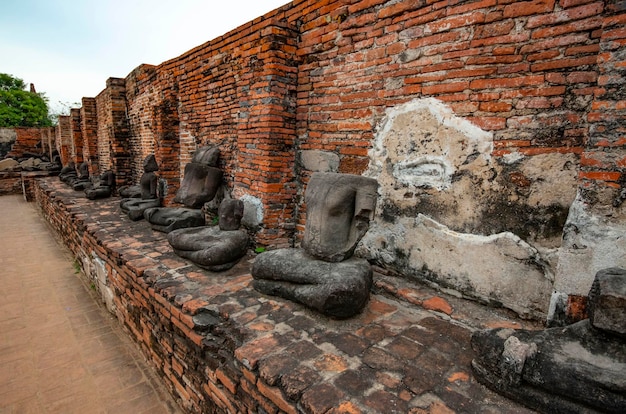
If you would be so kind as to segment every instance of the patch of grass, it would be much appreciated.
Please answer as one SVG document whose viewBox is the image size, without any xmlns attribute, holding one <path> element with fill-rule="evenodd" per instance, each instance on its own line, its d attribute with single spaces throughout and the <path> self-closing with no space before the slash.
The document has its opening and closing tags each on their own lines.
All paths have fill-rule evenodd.
<svg viewBox="0 0 626 414">
<path fill-rule="evenodd" d="M 256 247 L 254 251 L 256 252 L 254 253 L 262 253 L 266 251 L 266 248 L 262 246 L 258 246 L 260 247 Z"/>
<path fill-rule="evenodd" d="M 76 259 L 73 263 L 74 270 L 76 274 L 80 273 L 82 270 L 80 263 L 78 259 Z"/>
</svg>

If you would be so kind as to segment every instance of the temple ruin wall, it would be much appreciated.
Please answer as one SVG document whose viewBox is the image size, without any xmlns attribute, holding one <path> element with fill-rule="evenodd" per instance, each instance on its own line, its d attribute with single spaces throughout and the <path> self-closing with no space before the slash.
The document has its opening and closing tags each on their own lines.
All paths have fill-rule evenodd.
<svg viewBox="0 0 626 414">
<path fill-rule="evenodd" d="M 184 166 L 199 145 L 220 145 L 225 193 L 245 200 L 257 219 L 255 243 L 269 248 L 297 244 L 305 223 L 304 189 L 312 171 L 332 171 L 377 176 L 382 186 L 376 220 L 359 251 L 382 266 L 416 280 L 427 281 L 486 302 L 506 306 L 523 315 L 567 320 L 581 317 L 585 295 L 596 271 L 601 267 L 626 266 L 624 213 L 620 195 L 624 190 L 626 161 L 624 77 L 626 16 L 622 1 L 550 0 L 437 1 L 330 0 L 324 1 L 295 1 L 157 66 L 141 65 L 125 78 L 110 78 L 90 109 L 81 108 L 81 130 L 95 130 L 97 135 L 82 133 L 83 153 L 101 171 L 113 168 L 120 183 L 138 182 L 142 157 L 154 151 L 167 185 L 169 204 L 179 184 Z M 56 140 L 65 163 L 69 157 L 68 122 L 59 123 Z"/>
</svg>

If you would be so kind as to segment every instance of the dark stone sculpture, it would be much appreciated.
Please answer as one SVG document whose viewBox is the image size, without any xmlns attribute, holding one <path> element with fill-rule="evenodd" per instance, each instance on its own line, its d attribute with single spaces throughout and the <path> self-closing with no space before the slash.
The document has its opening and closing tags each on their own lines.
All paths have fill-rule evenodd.
<svg viewBox="0 0 626 414">
<path fill-rule="evenodd" d="M 106 170 L 93 184 L 93 185 L 85 189 L 84 191 L 88 199 L 94 200 L 95 199 L 105 198 L 109 197 L 114 193 L 116 184 L 115 178 L 115 174 L 110 170 Z"/>
<path fill-rule="evenodd" d="M 70 181 L 72 188 L 76 191 L 82 191 L 86 188 L 91 186 L 89 167 L 87 162 L 82 162 L 79 166 L 78 174 L 76 178 Z"/>
<path fill-rule="evenodd" d="M 233 199 L 226 199 L 221 202 L 218 212 L 219 216 L 219 225 L 179 229 L 171 231 L 167 236 L 168 241 L 177 255 L 190 260 L 201 267 L 214 272 L 223 271 L 231 268 L 246 254 L 249 238 L 246 229 L 239 229 L 243 213 L 243 201 Z"/>
<path fill-rule="evenodd" d="M 126 186 L 122 186 L 118 189 L 118 193 L 123 199 L 126 198 L 141 198 L 141 186 L 139 185 L 135 185 L 131 186 L 125 185 Z"/>
<path fill-rule="evenodd" d="M 159 179 L 155 172 L 158 171 L 158 165 L 154 155 L 149 155 L 143 162 L 144 173 L 141 178 L 139 186 L 140 190 L 140 198 L 125 198 L 121 200 L 120 205 L 122 211 L 128 214 L 129 218 L 135 221 L 143 218 L 143 214 L 146 209 L 154 207 L 159 207 L 161 204 L 161 196 L 159 186 Z"/>
<path fill-rule="evenodd" d="M 256 258 L 253 269 L 254 288 L 263 293 L 281 297 L 301 303 L 324 314 L 338 318 L 347 318 L 359 312 L 366 305 L 372 283 L 372 272 L 370 264 L 365 260 L 353 257 L 337 263 L 323 261 L 313 258 L 300 249 L 279 249 L 261 254 Z"/>
<path fill-rule="evenodd" d="M 67 184 L 71 179 L 75 179 L 78 175 L 76 171 L 75 163 L 72 161 L 62 168 L 58 176 L 60 181 L 61 181 Z"/>
<path fill-rule="evenodd" d="M 191 162 L 186 165 L 185 168 L 183 181 L 175 197 L 174 201 L 181 203 L 190 208 L 196 209 L 201 207 L 207 202 L 213 200 L 221 182 L 222 175 L 222 171 L 217 167 L 219 158 L 219 147 L 206 146 L 199 149 L 195 152 Z"/>
<path fill-rule="evenodd" d="M 598 272 L 588 298 L 591 318 L 567 326 L 537 331 L 502 329 L 479 331 L 472 336 L 472 346 L 478 356 L 471 362 L 477 379 L 491 388 L 531 408 L 547 413 L 594 412 L 626 413 L 626 290 L 626 270 L 614 268 Z"/>
<path fill-rule="evenodd" d="M 219 159 L 219 148 L 206 146 L 199 149 L 195 152 L 191 162 L 186 165 L 183 180 L 174 200 L 183 204 L 188 208 L 152 208 L 145 211 L 144 216 L 151 224 L 153 229 L 167 233 L 175 229 L 201 226 L 205 225 L 204 213 L 199 210 L 205 203 L 214 199 L 222 179 L 222 171 L 216 167 Z"/>
<path fill-rule="evenodd" d="M 372 270 L 366 259 L 352 258 L 356 245 L 367 231 L 375 210 L 378 183 L 373 179 L 349 174 L 315 173 L 310 179 L 305 195 L 307 207 L 307 219 L 302 249 L 281 249 L 262 253 L 256 258 L 252 271 L 254 289 L 263 293 L 279 296 L 301 303 L 331 317 L 346 318 L 359 313 L 367 303 L 372 282 Z"/>
<path fill-rule="evenodd" d="M 60 156 L 58 154 L 54 155 L 51 162 L 42 162 L 40 165 L 40 169 L 45 171 L 52 172 L 60 172 L 62 169 L 62 165 Z"/>
</svg>

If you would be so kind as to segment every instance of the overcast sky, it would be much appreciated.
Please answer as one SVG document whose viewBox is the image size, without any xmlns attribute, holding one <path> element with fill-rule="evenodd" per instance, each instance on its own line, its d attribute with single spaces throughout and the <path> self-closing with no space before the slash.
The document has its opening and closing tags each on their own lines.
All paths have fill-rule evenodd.
<svg viewBox="0 0 626 414">
<path fill-rule="evenodd" d="M 80 103 L 81 97 L 94 97 L 104 89 L 108 77 L 125 77 L 136 67 L 143 63 L 158 64 L 178 56 L 290 1 L 287 0 L 66 0 L 3 0 L 0 9 L 0 73 L 7 73 L 24 80 L 27 84 L 34 83 L 38 92 L 45 92 L 53 111 L 64 107 L 60 103 Z"/>
</svg>

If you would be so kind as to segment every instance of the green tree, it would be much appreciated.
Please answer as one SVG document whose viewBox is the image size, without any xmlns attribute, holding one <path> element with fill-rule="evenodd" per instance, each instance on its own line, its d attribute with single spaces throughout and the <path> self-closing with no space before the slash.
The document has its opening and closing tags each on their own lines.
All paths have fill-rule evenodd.
<svg viewBox="0 0 626 414">
<path fill-rule="evenodd" d="M 7 74 L 0 73 L 0 127 L 42 127 L 51 126 L 52 122 L 48 116 L 48 109 L 47 100 L 43 94 L 26 91 L 26 85 L 23 80 Z"/>
</svg>

